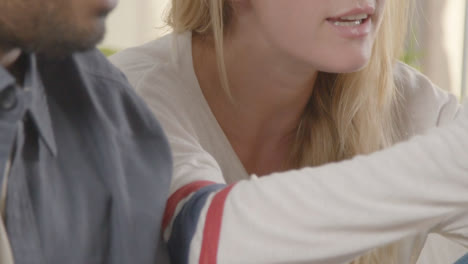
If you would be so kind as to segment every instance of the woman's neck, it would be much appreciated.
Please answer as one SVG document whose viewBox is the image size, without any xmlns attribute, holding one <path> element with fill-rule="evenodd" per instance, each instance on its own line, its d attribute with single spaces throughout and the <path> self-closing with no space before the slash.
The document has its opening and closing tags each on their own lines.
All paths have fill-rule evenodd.
<svg viewBox="0 0 468 264">
<path fill-rule="evenodd" d="M 296 130 L 305 107 L 313 90 L 317 72 L 304 66 L 280 57 L 274 50 L 255 38 L 241 37 L 231 33 L 225 40 L 224 50 L 225 62 L 229 83 L 229 88 L 233 100 L 223 91 L 217 68 L 216 56 L 212 40 L 208 37 L 193 36 L 193 55 L 195 70 L 202 90 L 214 114 L 236 152 L 249 173 L 272 172 L 281 168 L 265 168 L 272 164 L 283 164 L 287 159 Z M 248 163 L 252 163 L 251 168 L 258 168 L 250 172 Z"/>
</svg>

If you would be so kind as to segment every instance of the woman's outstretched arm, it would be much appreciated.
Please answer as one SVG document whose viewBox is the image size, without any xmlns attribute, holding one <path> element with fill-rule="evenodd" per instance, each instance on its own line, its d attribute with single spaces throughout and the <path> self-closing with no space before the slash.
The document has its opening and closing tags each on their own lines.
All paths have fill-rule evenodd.
<svg viewBox="0 0 468 264">
<path fill-rule="evenodd" d="M 273 174 L 262 178 L 256 177 L 227 186 L 215 160 L 199 146 L 195 137 L 174 118 L 160 119 L 166 126 L 174 153 L 175 167 L 170 199 L 167 204 L 164 223 L 165 235 L 174 263 L 344 263 L 371 249 L 435 227 L 452 216 L 456 216 L 468 210 L 468 113 L 460 113 L 458 119 L 443 128 L 438 128 L 425 135 L 368 156 L 359 156 L 351 160 L 318 167 Z M 466 246 L 468 242 L 464 233 Z"/>
</svg>

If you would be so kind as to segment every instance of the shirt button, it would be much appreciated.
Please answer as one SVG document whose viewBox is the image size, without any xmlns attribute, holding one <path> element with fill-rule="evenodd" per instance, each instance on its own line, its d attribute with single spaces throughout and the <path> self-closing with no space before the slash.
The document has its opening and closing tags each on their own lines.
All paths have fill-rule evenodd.
<svg viewBox="0 0 468 264">
<path fill-rule="evenodd" d="M 1 92 L 0 93 L 0 108 L 3 110 L 10 110 L 14 108 L 16 106 L 17 102 L 15 87 L 16 86 L 10 86 L 6 88 Z"/>
</svg>

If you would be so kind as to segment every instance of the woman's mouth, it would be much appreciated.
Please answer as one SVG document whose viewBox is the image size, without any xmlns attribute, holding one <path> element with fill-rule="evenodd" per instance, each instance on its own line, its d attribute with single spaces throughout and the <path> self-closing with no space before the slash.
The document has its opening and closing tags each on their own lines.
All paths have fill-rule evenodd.
<svg viewBox="0 0 468 264">
<path fill-rule="evenodd" d="M 375 9 L 371 8 L 366 9 L 355 9 L 338 16 L 327 18 L 326 20 L 328 23 L 338 34 L 340 36 L 347 39 L 356 39 L 363 38 L 367 36 L 372 32 L 373 24 L 373 15 Z"/>
<path fill-rule="evenodd" d="M 335 18 L 329 18 L 326 20 L 337 26 L 344 26 L 349 27 L 358 26 L 365 23 L 366 21 L 370 19 L 370 18 L 369 14 L 363 14 L 365 13 L 362 14 L 352 15 Z"/>
</svg>

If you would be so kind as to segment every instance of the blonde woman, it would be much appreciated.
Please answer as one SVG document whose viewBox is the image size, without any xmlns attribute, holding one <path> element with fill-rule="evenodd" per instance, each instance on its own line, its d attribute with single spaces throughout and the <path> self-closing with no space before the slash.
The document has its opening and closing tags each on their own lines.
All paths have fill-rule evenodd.
<svg viewBox="0 0 468 264">
<path fill-rule="evenodd" d="M 454 97 L 441 91 L 416 71 L 396 61 L 401 49 L 406 24 L 407 0 L 173 0 L 169 22 L 175 32 L 140 47 L 127 50 L 113 57 L 113 61 L 126 73 L 130 81 L 150 105 L 166 131 L 173 151 L 174 175 L 163 223 L 164 233 L 173 263 L 367 263 L 415 263 L 428 234 L 435 231 L 468 247 L 468 164 L 468 142 L 459 139 L 468 129 L 468 120 Z M 458 116 L 460 121 L 445 128 L 369 156 L 363 156 L 450 122 Z M 324 166 L 319 165 L 342 160 L 349 160 Z"/>
</svg>

